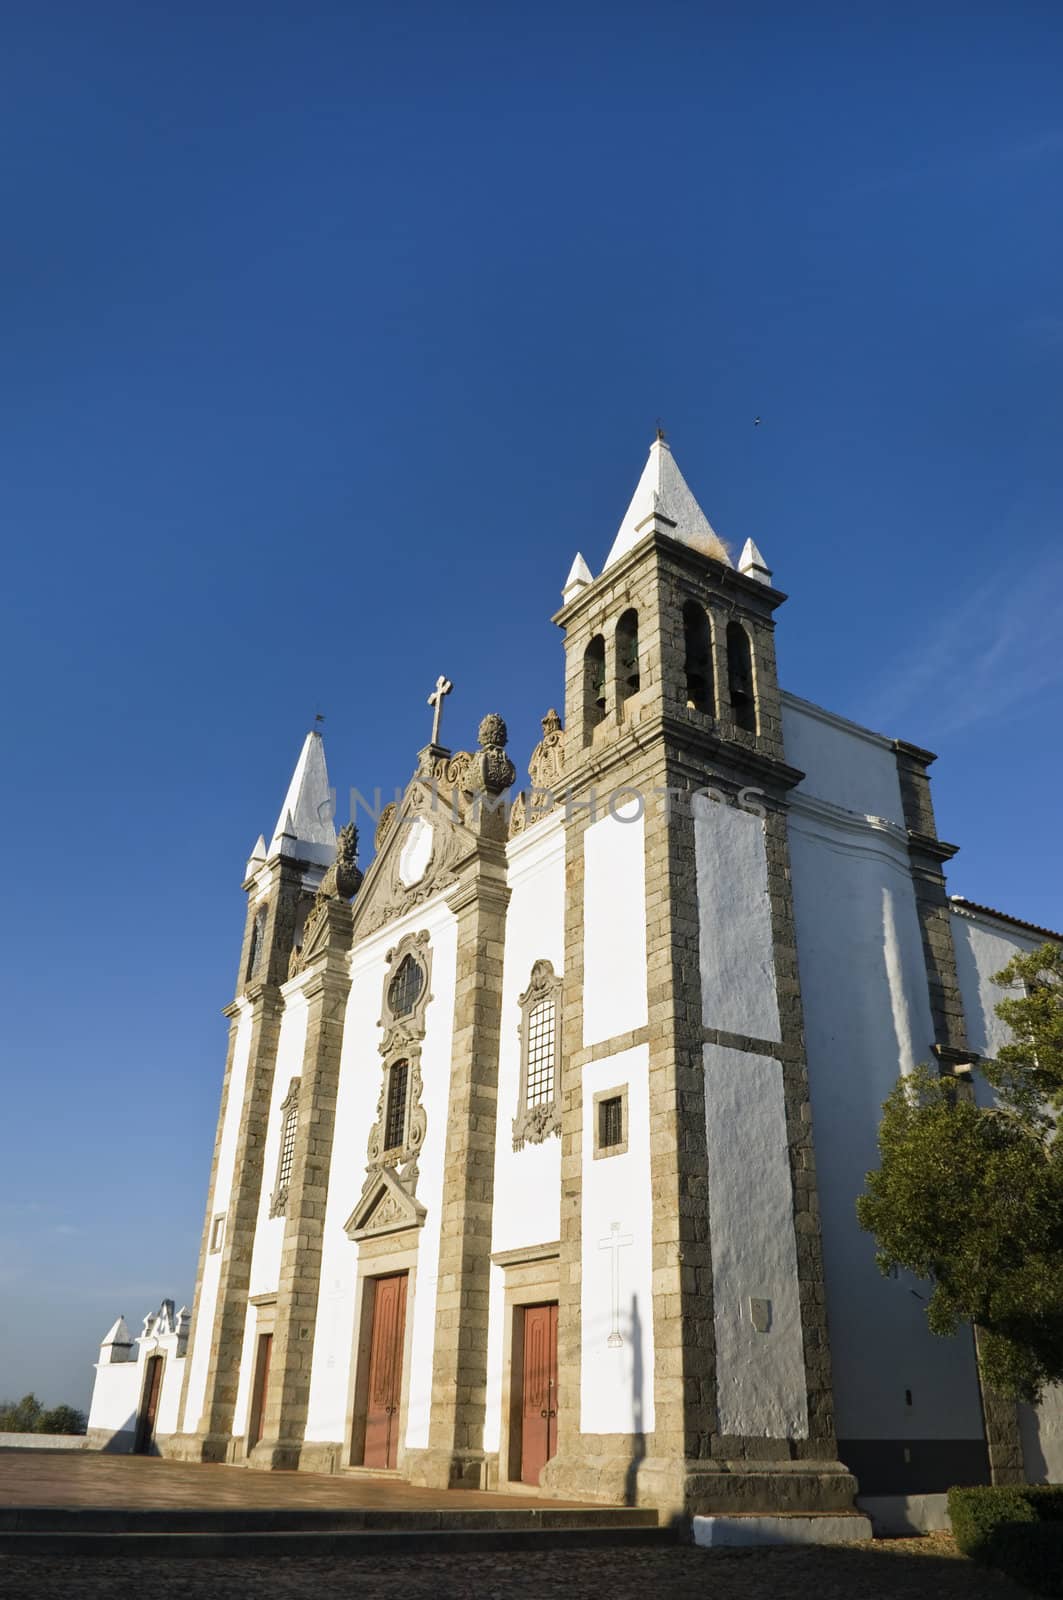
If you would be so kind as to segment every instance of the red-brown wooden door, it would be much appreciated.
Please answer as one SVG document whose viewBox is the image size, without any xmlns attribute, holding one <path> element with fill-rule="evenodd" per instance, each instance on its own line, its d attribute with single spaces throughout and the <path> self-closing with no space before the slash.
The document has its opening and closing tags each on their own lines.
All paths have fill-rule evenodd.
<svg viewBox="0 0 1063 1600">
<path fill-rule="evenodd" d="M 247 1450 L 251 1450 L 262 1438 L 272 1352 L 273 1333 L 266 1332 L 259 1335 L 257 1347 L 251 1405 L 247 1438 Z"/>
<path fill-rule="evenodd" d="M 535 1485 L 539 1483 L 542 1469 L 556 1451 L 557 1431 L 557 1347 L 558 1305 L 554 1303 L 525 1308 L 524 1327 L 521 1435 L 521 1481 Z"/>
<path fill-rule="evenodd" d="M 152 1446 L 159 1403 L 164 1357 L 157 1355 L 148 1356 L 141 1412 L 139 1416 L 134 1448 L 136 1453 L 149 1453 Z"/>
<path fill-rule="evenodd" d="M 375 1279 L 368 1378 L 364 1466 L 394 1469 L 397 1463 L 407 1282 L 407 1275 L 400 1275 Z"/>
</svg>

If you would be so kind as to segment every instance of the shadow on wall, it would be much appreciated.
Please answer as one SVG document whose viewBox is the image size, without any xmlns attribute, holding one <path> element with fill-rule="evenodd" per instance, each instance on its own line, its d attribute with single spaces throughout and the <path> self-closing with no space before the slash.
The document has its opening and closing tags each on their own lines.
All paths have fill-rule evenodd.
<svg viewBox="0 0 1063 1600">
<path fill-rule="evenodd" d="M 643 1397 L 644 1385 L 644 1371 L 641 1320 L 638 1305 L 638 1296 L 632 1294 L 629 1336 L 632 1350 L 632 1393 L 633 1449 L 625 1480 L 625 1505 L 634 1506 L 637 1502 L 637 1490 L 638 1470 L 646 1455 L 645 1431 L 643 1427 L 644 1405 Z"/>
<path fill-rule="evenodd" d="M 133 1411 L 117 1429 L 90 1428 L 88 1438 L 88 1448 L 103 1453 L 115 1453 L 132 1454 L 135 1449 L 138 1424 L 138 1413 Z M 159 1454 L 153 1440 L 146 1454 Z"/>
</svg>

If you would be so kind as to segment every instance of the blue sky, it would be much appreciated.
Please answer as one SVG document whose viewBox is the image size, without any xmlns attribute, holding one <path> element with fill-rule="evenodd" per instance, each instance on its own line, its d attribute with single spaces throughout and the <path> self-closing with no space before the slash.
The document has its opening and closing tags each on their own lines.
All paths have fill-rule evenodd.
<svg viewBox="0 0 1063 1600">
<path fill-rule="evenodd" d="M 592 5 L 67 5 L 45 3 L 8 14 L 0 84 L 2 510 L 6 891 L 2 960 L 5 1157 L 0 1184 L 0 1392 L 86 1403 L 97 1340 L 119 1311 L 136 1322 L 165 1295 L 191 1298 L 243 911 L 239 883 L 254 836 L 272 824 L 306 728 L 322 709 L 331 776 L 340 791 L 404 782 L 430 726 L 425 697 L 441 669 L 454 679 L 447 742 L 468 744 L 483 711 L 503 711 L 521 769 L 544 711 L 561 700 L 562 643 L 549 620 L 575 549 L 601 566 L 660 418 L 709 519 L 735 550 L 752 534 L 790 598 L 779 619 L 780 676 L 793 691 L 940 752 L 934 788 L 941 834 L 960 843 L 951 888 L 1052 927 L 1060 925 L 1063 429 L 1063 22 L 1050 6 Z"/>
</svg>

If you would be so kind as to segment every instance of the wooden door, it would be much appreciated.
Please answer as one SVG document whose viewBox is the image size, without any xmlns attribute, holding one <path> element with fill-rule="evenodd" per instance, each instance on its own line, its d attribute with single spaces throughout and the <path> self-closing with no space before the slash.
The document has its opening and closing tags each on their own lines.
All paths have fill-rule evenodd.
<svg viewBox="0 0 1063 1600">
<path fill-rule="evenodd" d="M 365 1466 L 390 1469 L 397 1467 L 407 1281 L 406 1274 L 375 1279 L 373 1295 L 372 1322 L 367 1389 L 366 1429 L 363 1461 Z"/>
<path fill-rule="evenodd" d="M 557 1343 L 558 1303 L 527 1307 L 524 1312 L 523 1369 L 521 1423 L 521 1481 L 537 1486 L 543 1466 L 556 1452 L 557 1430 Z"/>
<path fill-rule="evenodd" d="M 273 1335 L 271 1331 L 259 1334 L 257 1346 L 247 1438 L 248 1452 L 262 1439 L 272 1351 Z"/>
<path fill-rule="evenodd" d="M 149 1453 L 152 1447 L 159 1402 L 164 1358 L 159 1355 L 153 1355 L 147 1358 L 147 1369 L 144 1386 L 142 1407 L 138 1420 L 137 1432 L 134 1448 L 136 1453 Z"/>
</svg>

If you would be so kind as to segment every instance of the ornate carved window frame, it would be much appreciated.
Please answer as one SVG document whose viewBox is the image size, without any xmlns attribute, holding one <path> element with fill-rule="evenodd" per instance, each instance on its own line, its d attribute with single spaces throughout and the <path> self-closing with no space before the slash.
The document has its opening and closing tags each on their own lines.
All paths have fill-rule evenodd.
<svg viewBox="0 0 1063 1600">
<path fill-rule="evenodd" d="M 386 955 L 387 968 L 382 988 L 382 1009 L 379 1025 L 383 1030 L 378 1049 L 382 1058 L 382 1077 L 375 1122 L 370 1132 L 367 1147 L 367 1173 L 369 1178 L 382 1169 L 403 1168 L 402 1176 L 413 1192 L 417 1176 L 417 1160 L 427 1130 L 427 1118 L 422 1104 L 421 1043 L 425 1035 L 427 1006 L 432 1001 L 431 986 L 432 953 L 428 931 L 423 930 L 404 936 Z M 402 1143 L 385 1145 L 392 1069 L 404 1060 L 407 1064 L 407 1076 Z M 409 1011 L 402 1015 L 395 1014 L 390 999 L 391 986 L 407 958 L 414 960 L 422 970 L 422 983 L 416 999 Z"/>
<path fill-rule="evenodd" d="M 516 1116 L 512 1119 L 513 1151 L 520 1151 L 526 1143 L 541 1143 L 552 1135 L 561 1135 L 561 1121 L 559 1082 L 561 1058 L 562 980 L 555 972 L 552 962 L 540 958 L 533 963 L 529 985 L 518 1001 L 521 1011 L 519 1030 L 521 1046 L 520 1083 Z M 550 1100 L 532 1106 L 528 1105 L 531 1037 L 531 1020 L 534 1012 L 545 1000 L 553 1003 L 552 1094 Z"/>
<path fill-rule="evenodd" d="M 280 1127 L 275 1185 L 271 1196 L 269 1214 L 271 1219 L 284 1215 L 289 1194 L 291 1163 L 287 1163 L 286 1171 L 285 1152 L 290 1130 L 292 1134 L 292 1155 L 294 1159 L 294 1140 L 297 1136 L 299 1101 L 301 1078 L 292 1077 L 287 1094 L 279 1109 L 280 1115 Z"/>
</svg>

